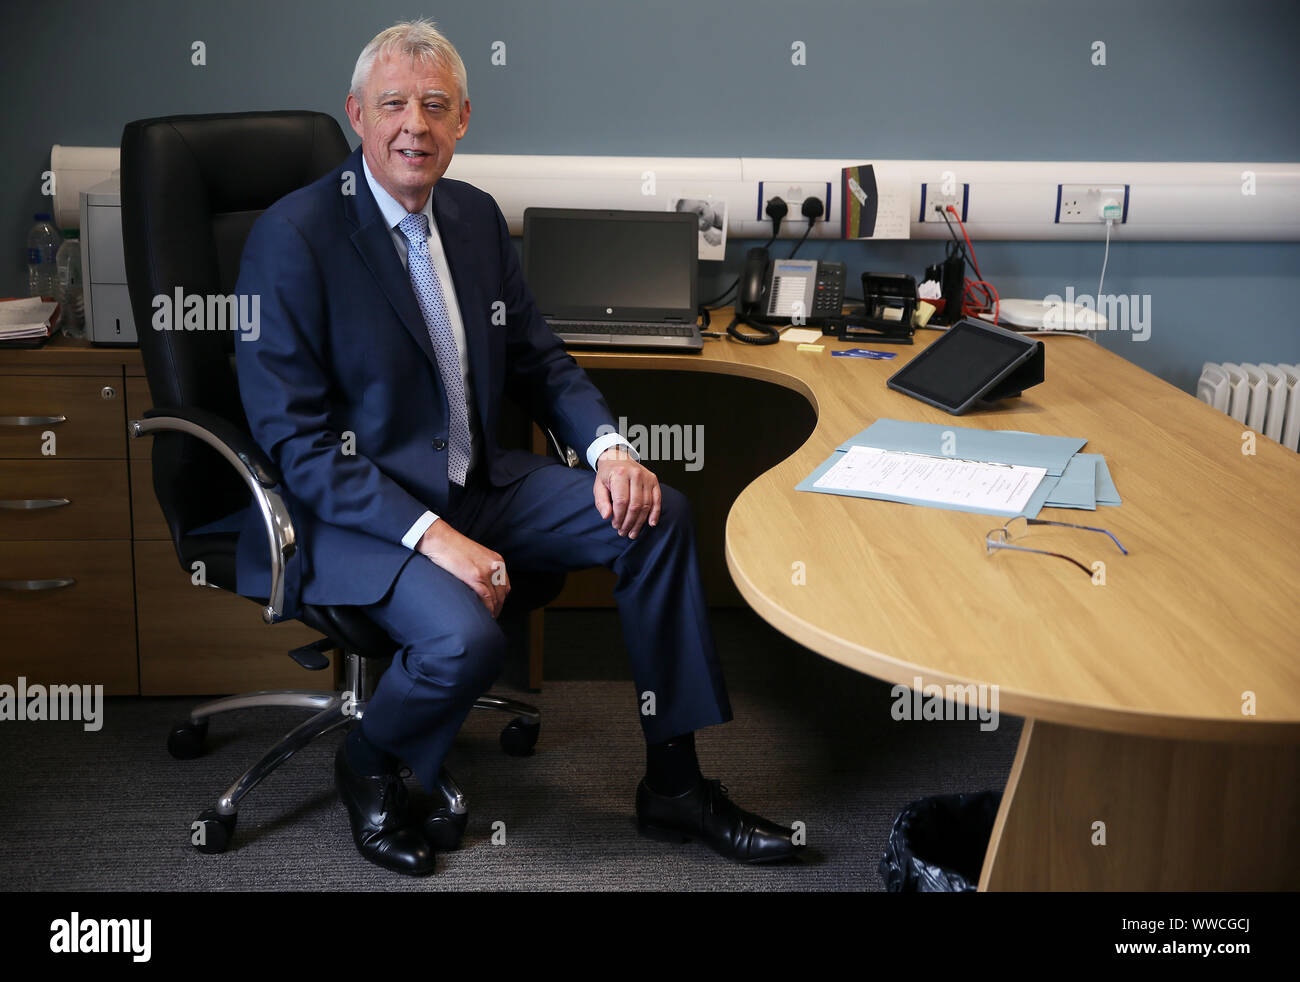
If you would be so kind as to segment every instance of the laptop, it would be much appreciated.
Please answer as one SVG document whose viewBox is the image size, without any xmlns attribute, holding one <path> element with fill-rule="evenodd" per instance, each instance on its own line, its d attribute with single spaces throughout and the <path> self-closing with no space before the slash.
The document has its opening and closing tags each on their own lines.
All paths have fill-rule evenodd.
<svg viewBox="0 0 1300 982">
<path fill-rule="evenodd" d="M 627 348 L 698 352 L 704 347 L 697 322 L 698 223 L 693 213 L 541 208 L 526 208 L 524 215 L 523 256 L 525 279 L 544 318 L 567 347 Z"/>
</svg>

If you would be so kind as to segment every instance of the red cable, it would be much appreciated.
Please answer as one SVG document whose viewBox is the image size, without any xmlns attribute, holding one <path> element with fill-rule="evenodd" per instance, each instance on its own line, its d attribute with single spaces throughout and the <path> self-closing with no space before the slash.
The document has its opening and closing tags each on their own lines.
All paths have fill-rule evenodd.
<svg viewBox="0 0 1300 982">
<path fill-rule="evenodd" d="M 977 279 L 966 279 L 962 303 L 962 316 L 986 313 L 991 306 L 993 315 L 993 323 L 997 325 L 1000 299 L 995 288 L 982 277 L 971 241 L 960 216 L 951 204 L 945 208 L 956 219 L 963 236 Z M 974 295 L 976 288 L 982 288 L 985 299 L 983 304 L 976 302 Z"/>
<path fill-rule="evenodd" d="M 978 281 L 967 279 L 965 285 L 965 292 L 963 296 L 963 316 L 970 315 L 977 315 L 987 312 L 989 307 L 992 307 L 994 325 L 998 322 L 1000 298 L 996 290 L 991 284 L 981 280 Z M 977 286 L 985 292 L 985 302 L 981 304 L 977 302 L 966 303 L 968 297 L 972 297 Z"/>
<path fill-rule="evenodd" d="M 946 210 L 952 214 L 956 220 L 961 230 L 967 246 L 967 250 L 970 256 L 977 276 L 982 278 L 971 242 L 960 217 L 956 210 L 952 205 L 947 205 Z"/>
</svg>

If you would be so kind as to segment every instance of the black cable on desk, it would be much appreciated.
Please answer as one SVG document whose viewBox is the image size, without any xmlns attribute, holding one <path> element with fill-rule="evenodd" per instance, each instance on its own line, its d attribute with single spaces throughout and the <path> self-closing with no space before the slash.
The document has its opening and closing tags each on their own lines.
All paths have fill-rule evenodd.
<svg viewBox="0 0 1300 982">
<path fill-rule="evenodd" d="M 752 345 L 769 345 L 779 341 L 780 335 L 776 327 L 766 323 L 736 314 L 726 329 L 727 335 L 733 340 Z M 738 324 L 743 324 L 759 332 L 758 334 L 743 334 L 737 330 Z"/>
</svg>

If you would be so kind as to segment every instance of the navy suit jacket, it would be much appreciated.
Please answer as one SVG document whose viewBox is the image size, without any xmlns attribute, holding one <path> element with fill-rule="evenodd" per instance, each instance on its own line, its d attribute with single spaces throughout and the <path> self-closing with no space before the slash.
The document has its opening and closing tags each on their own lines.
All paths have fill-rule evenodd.
<svg viewBox="0 0 1300 982">
<path fill-rule="evenodd" d="M 447 445 L 450 416 L 436 358 L 414 290 L 363 173 L 360 147 L 336 171 L 278 201 L 256 221 L 244 249 L 236 293 L 260 298 L 260 337 L 242 336 L 235 343 L 240 392 L 253 437 L 283 472 L 282 490 L 293 518 L 298 548 L 288 570 L 285 617 L 296 617 L 302 604 L 363 605 L 380 601 L 412 553 L 400 540 L 427 509 L 441 515 L 448 506 Z M 581 453 L 599 434 L 616 428 L 604 399 L 543 320 L 525 283 L 504 219 L 491 196 L 463 182 L 441 179 L 432 190 L 433 208 L 464 324 L 474 402 L 481 425 L 479 466 L 494 487 L 506 484 L 547 463 L 547 458 L 497 446 L 498 411 L 503 394 L 512 397 L 529 415 Z M 244 596 L 265 598 L 270 588 L 267 537 L 255 507 L 244 518 L 238 550 L 238 589 Z M 356 452 L 345 453 L 349 433 Z"/>
</svg>

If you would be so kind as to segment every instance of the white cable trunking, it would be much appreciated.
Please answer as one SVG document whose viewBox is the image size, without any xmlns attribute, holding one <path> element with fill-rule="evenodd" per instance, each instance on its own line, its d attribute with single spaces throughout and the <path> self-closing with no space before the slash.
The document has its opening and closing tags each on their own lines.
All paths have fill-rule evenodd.
<svg viewBox="0 0 1300 982">
<path fill-rule="evenodd" d="M 513 234 L 521 234 L 524 209 L 531 206 L 666 210 L 676 198 L 710 195 L 727 201 L 730 237 L 767 238 L 771 221 L 759 216 L 759 183 L 801 186 L 808 195 L 822 196 L 826 182 L 832 184 L 830 209 L 813 233 L 814 238 L 839 238 L 842 200 L 841 168 L 873 163 L 883 175 L 896 174 L 908 191 L 911 238 L 944 239 L 950 235 L 942 221 L 921 221 L 922 184 L 968 186 L 966 226 L 972 238 L 1014 240 L 1092 240 L 1104 238 L 1105 224 L 1058 224 L 1058 185 L 1081 184 L 1127 188 L 1126 211 L 1111 231 L 1115 240 L 1300 241 L 1300 163 L 1275 163 L 904 161 L 893 160 L 702 157 L 648 157 L 456 154 L 446 176 L 476 184 L 496 197 Z M 793 201 L 781 236 L 800 237 L 807 225 Z"/>
<path fill-rule="evenodd" d="M 766 239 L 770 233 L 770 221 L 759 217 L 759 184 L 803 186 L 806 194 L 821 196 L 828 181 L 831 185 L 830 209 L 812 233 L 815 238 L 839 238 L 842 199 L 841 168 L 870 163 L 905 182 L 912 239 L 944 239 L 950 234 L 942 221 L 920 221 L 922 184 L 968 186 L 966 226 L 972 237 L 987 240 L 1098 240 L 1105 236 L 1105 224 L 1063 224 L 1056 222 L 1058 185 L 1127 186 L 1127 211 L 1111 230 L 1114 240 L 1300 241 L 1300 163 L 1093 162 L 822 159 L 727 157 L 655 157 L 455 154 L 446 175 L 479 186 L 496 197 L 513 234 L 521 234 L 524 208 L 531 206 L 666 210 L 676 197 L 710 195 L 728 201 L 729 236 Z M 78 164 L 71 155 L 94 160 L 105 176 L 118 167 L 118 148 L 56 147 L 51 154 L 53 171 L 68 170 L 57 185 L 62 194 L 78 186 L 67 178 Z M 783 225 L 782 237 L 801 237 L 807 225 L 794 202 Z"/>
</svg>

